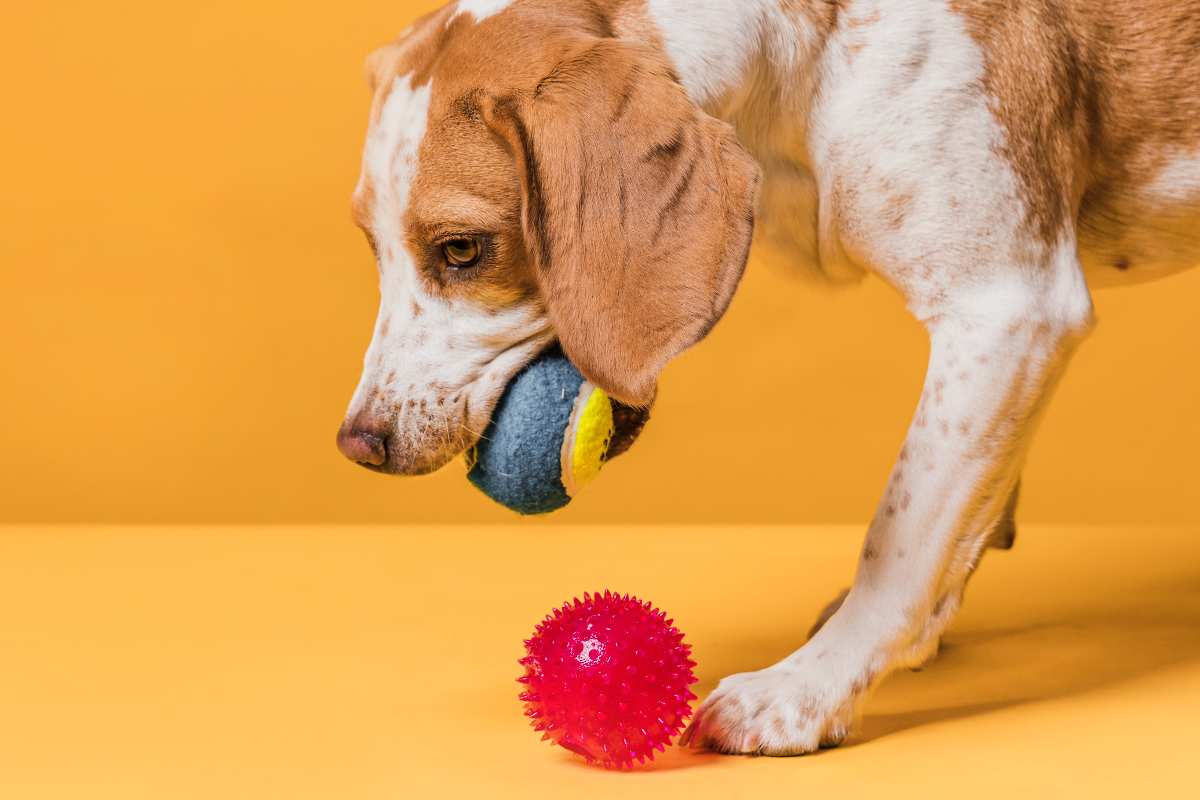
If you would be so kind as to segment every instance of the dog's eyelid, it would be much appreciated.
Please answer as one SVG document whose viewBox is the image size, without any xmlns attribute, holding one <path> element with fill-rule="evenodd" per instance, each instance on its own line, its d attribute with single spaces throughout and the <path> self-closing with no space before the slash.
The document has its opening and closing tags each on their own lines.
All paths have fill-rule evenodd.
<svg viewBox="0 0 1200 800">
<path fill-rule="evenodd" d="M 428 233 L 479 231 L 493 230 L 503 225 L 505 215 L 495 201 L 466 191 L 442 189 L 431 191 L 429 195 L 419 199 L 413 207 L 413 217 L 421 228 Z"/>
<path fill-rule="evenodd" d="M 495 233 L 467 225 L 446 225 L 437 227 L 430 232 L 430 240 L 436 247 L 457 240 L 478 240 L 485 245 L 493 239 Z"/>
</svg>

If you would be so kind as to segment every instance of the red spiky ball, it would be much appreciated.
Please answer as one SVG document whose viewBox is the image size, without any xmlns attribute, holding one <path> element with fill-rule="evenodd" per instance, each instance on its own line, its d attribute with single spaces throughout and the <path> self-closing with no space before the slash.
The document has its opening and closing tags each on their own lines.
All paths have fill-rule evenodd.
<svg viewBox="0 0 1200 800">
<path fill-rule="evenodd" d="M 526 673 L 517 680 L 527 687 L 520 695 L 535 730 L 544 732 L 542 737 L 585 757 L 587 761 L 611 768 L 628 768 L 654 758 L 654 750 L 663 751 L 680 731 L 691 712 L 690 703 L 697 697 L 687 688 L 695 682 L 691 649 L 665 613 L 636 598 L 607 591 L 568 602 L 541 621 L 532 638 L 525 641 L 527 655 L 519 661 Z"/>
</svg>

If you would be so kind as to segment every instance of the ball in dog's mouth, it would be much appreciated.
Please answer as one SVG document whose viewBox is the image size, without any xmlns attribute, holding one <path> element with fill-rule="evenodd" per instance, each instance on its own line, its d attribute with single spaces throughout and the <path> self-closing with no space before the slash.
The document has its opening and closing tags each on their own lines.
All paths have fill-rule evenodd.
<svg viewBox="0 0 1200 800">
<path fill-rule="evenodd" d="M 516 512 L 527 515 L 548 513 L 566 506 L 596 476 L 607 462 L 630 449 L 649 419 L 649 410 L 627 406 L 610 398 L 604 391 L 587 380 L 557 346 L 543 353 L 514 377 L 502 395 L 479 442 L 466 453 L 469 480 L 490 498 Z"/>
</svg>

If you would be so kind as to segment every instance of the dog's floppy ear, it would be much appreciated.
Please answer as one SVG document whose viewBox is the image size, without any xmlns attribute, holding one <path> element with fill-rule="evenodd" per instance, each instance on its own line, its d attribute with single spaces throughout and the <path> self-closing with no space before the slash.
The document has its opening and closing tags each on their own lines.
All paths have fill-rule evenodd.
<svg viewBox="0 0 1200 800">
<path fill-rule="evenodd" d="M 531 91 L 492 100 L 484 113 L 490 126 L 505 139 L 515 158 L 523 187 L 522 224 L 536 279 L 565 352 L 589 380 L 627 404 L 643 406 L 653 401 L 658 373 L 669 360 L 704 336 L 723 314 L 743 273 L 750 245 L 759 174 L 757 166 L 737 142 L 731 127 L 710 117 L 691 102 L 664 62 L 642 46 L 609 39 L 584 39 Z"/>
</svg>

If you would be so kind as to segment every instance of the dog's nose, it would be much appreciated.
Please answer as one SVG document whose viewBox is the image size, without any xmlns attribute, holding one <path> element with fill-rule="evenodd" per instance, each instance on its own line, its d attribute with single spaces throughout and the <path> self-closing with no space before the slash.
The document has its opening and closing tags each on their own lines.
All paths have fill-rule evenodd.
<svg viewBox="0 0 1200 800">
<path fill-rule="evenodd" d="M 387 460 L 386 438 L 374 432 L 357 427 L 348 422 L 342 425 L 337 436 L 338 449 L 349 459 L 358 463 L 375 466 L 382 466 Z"/>
</svg>

